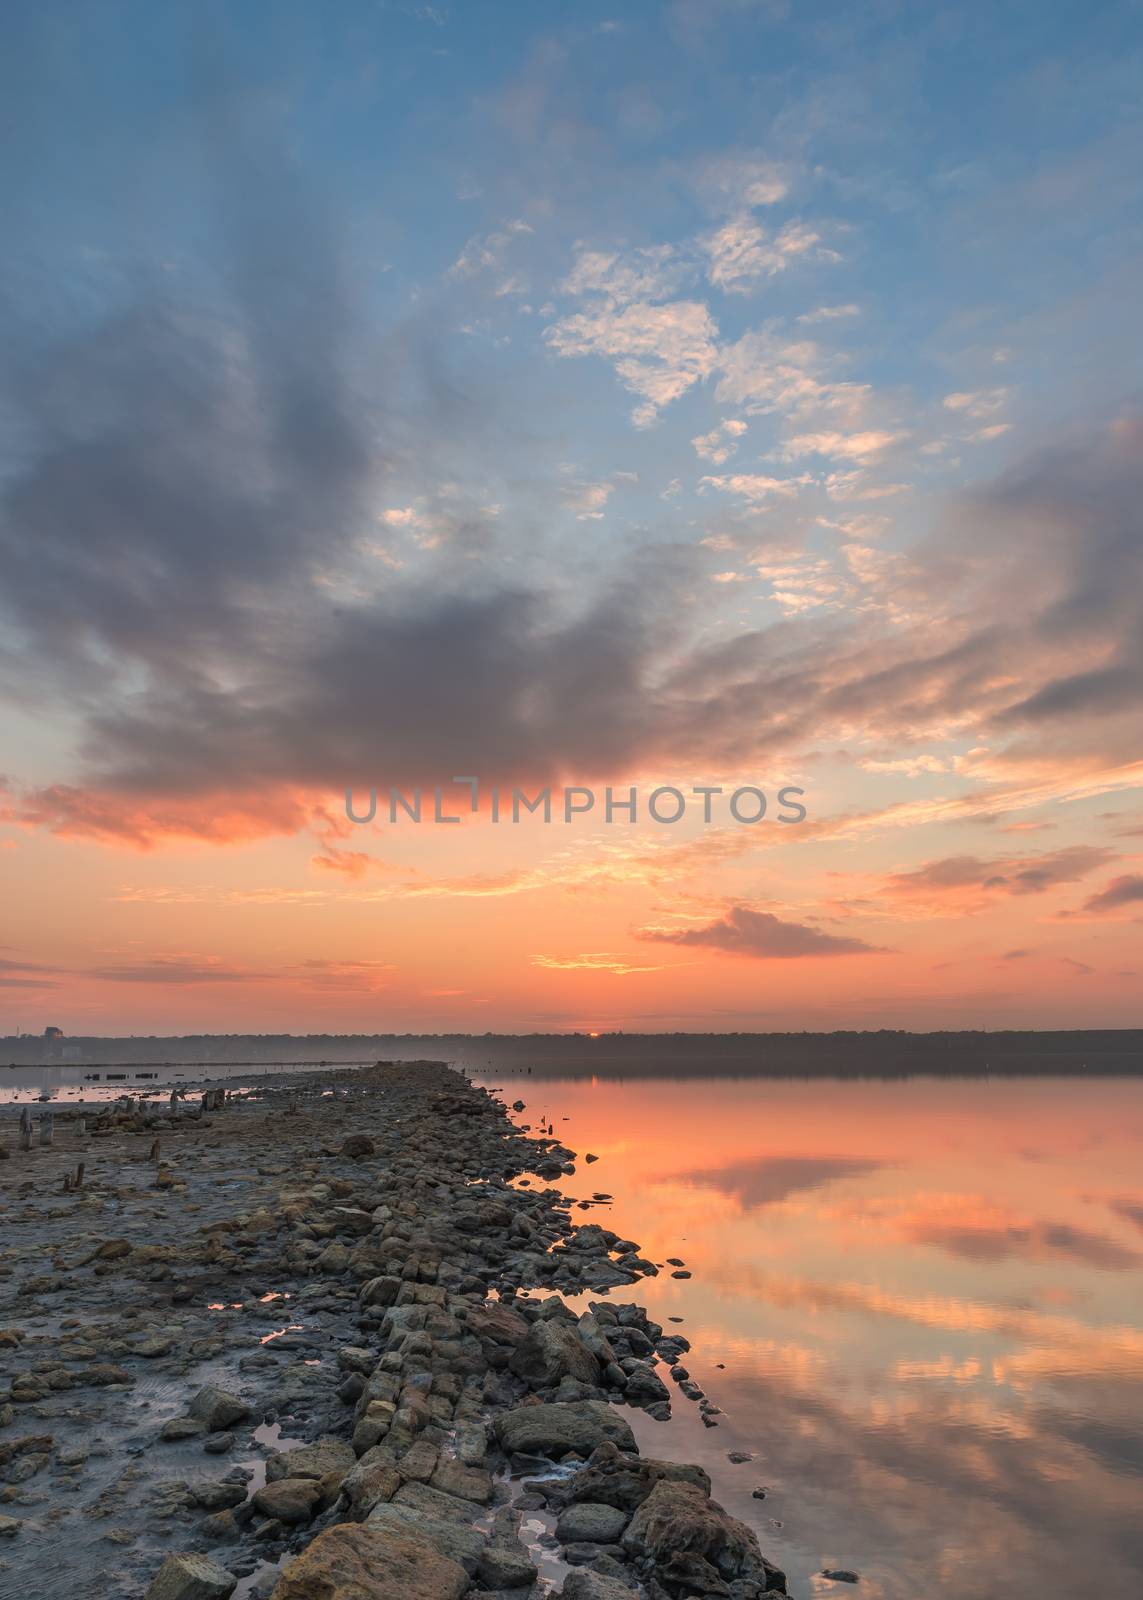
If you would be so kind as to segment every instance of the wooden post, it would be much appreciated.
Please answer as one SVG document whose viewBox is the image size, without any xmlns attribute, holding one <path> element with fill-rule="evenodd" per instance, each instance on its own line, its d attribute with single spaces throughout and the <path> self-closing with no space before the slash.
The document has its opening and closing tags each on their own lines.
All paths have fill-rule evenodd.
<svg viewBox="0 0 1143 1600">
<path fill-rule="evenodd" d="M 40 1119 L 39 1136 L 40 1146 L 49 1147 L 53 1144 L 54 1130 L 54 1114 L 49 1112 L 42 1115 Z"/>
<path fill-rule="evenodd" d="M 83 1187 L 85 1168 L 85 1162 L 78 1162 L 73 1181 L 73 1188 L 78 1189 Z"/>
<path fill-rule="evenodd" d="M 81 1115 L 75 1119 L 75 1132 L 78 1138 L 86 1136 L 86 1115 Z"/>
<path fill-rule="evenodd" d="M 160 1139 L 155 1139 L 151 1147 L 149 1155 L 149 1160 L 158 1163 L 160 1155 Z"/>
<path fill-rule="evenodd" d="M 20 1151 L 29 1151 L 31 1147 L 31 1134 L 32 1130 L 31 1115 L 28 1108 L 24 1107 L 21 1112 L 19 1127 L 18 1143 Z"/>
</svg>

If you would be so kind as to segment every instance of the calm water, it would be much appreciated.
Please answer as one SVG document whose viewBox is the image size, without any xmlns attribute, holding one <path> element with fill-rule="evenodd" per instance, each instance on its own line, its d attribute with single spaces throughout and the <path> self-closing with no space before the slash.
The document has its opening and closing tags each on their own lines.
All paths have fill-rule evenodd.
<svg viewBox="0 0 1143 1600">
<path fill-rule="evenodd" d="M 694 1406 L 678 1398 L 672 1424 L 639 1424 L 643 1451 L 704 1462 L 722 1502 L 753 1525 L 799 1597 L 836 1592 L 867 1600 L 995 1600 L 1074 1593 L 1124 1600 L 1143 1595 L 1143 1083 L 1120 1080 L 825 1082 L 737 1080 L 575 1081 L 489 1077 L 528 1103 L 522 1123 L 546 1114 L 573 1149 L 599 1155 L 565 1186 L 576 1196 L 611 1192 L 613 1226 L 637 1240 L 655 1261 L 684 1257 L 692 1280 L 650 1279 L 637 1290 L 659 1320 L 678 1315 L 695 1348 L 685 1365 L 724 1411 L 718 1429 L 703 1429 Z M 821 1578 L 822 1566 L 853 1568 L 862 1575 L 858 1590 Z M 730 1465 L 727 1451 L 753 1450 L 750 1464 Z"/>
</svg>

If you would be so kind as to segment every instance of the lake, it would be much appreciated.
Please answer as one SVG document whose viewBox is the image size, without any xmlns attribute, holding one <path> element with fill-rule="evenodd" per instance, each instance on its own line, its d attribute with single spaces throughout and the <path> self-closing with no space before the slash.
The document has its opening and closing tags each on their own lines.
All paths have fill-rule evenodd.
<svg viewBox="0 0 1143 1600">
<path fill-rule="evenodd" d="M 676 1281 L 668 1269 L 629 1292 L 664 1322 L 678 1316 L 694 1347 L 684 1364 L 724 1414 L 707 1430 L 693 1404 L 676 1395 L 672 1423 L 638 1422 L 643 1452 L 704 1463 L 721 1503 L 757 1528 L 765 1553 L 787 1571 L 794 1596 L 849 1594 L 860 1600 L 993 1600 L 1075 1593 L 1134 1600 L 1143 1592 L 1143 1081 L 1118 1079 L 915 1079 L 891 1082 L 729 1078 L 620 1081 L 524 1077 L 494 1072 L 482 1080 L 526 1101 L 522 1124 L 548 1117 L 571 1148 L 599 1156 L 563 1186 L 578 1198 L 607 1191 L 614 1203 L 590 1214 L 633 1240 L 656 1262 L 679 1256 L 694 1277 Z M 858 1571 L 858 1589 L 820 1576 L 824 1567 Z M 754 1460 L 733 1466 L 730 1451 L 752 1451 Z"/>
</svg>

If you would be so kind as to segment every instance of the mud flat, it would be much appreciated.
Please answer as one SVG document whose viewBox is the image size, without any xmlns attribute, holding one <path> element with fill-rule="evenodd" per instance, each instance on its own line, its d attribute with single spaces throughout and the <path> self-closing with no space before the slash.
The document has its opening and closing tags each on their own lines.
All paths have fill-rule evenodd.
<svg viewBox="0 0 1143 1600">
<path fill-rule="evenodd" d="M 651 1321 L 629 1291 L 658 1265 L 549 1185 L 575 1171 L 575 1156 L 552 1136 L 516 1127 L 496 1097 L 438 1062 L 284 1076 L 235 1097 L 218 1088 L 173 1104 L 125 1101 L 55 1122 L 52 1144 L 20 1150 L 15 1116 L 0 1120 L 0 1600 L 86 1595 L 163 1600 L 457 1600 L 464 1597 L 678 1600 L 785 1593 L 784 1576 L 765 1560 L 753 1531 L 715 1504 L 703 1469 L 640 1456 L 628 1419 L 633 1405 L 663 1420 L 678 1392 L 715 1413 L 679 1364 L 688 1342 Z"/>
</svg>

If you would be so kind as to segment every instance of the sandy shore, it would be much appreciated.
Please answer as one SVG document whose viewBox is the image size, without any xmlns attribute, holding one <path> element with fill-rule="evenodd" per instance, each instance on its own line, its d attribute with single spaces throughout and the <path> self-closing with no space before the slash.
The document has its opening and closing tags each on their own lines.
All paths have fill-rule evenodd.
<svg viewBox="0 0 1143 1600">
<path fill-rule="evenodd" d="M 15 1116 L 0 1121 L 0 1358 L 0 1600 L 88 1595 L 178 1600 L 277 1595 L 278 1600 L 423 1600 L 484 1594 L 528 1600 L 559 1593 L 571 1600 L 671 1600 L 784 1592 L 783 1576 L 763 1559 L 753 1532 L 712 1503 L 704 1470 L 640 1457 L 627 1419 L 631 1405 L 665 1418 L 679 1392 L 706 1407 L 680 1363 L 687 1340 L 653 1323 L 626 1291 L 659 1265 L 597 1221 L 588 1188 L 577 1206 L 549 1184 L 574 1171 L 575 1155 L 546 1130 L 519 1130 L 496 1098 L 440 1064 L 425 1062 L 284 1076 L 205 1112 L 196 1093 L 171 1111 L 164 1100 L 89 1109 L 85 1128 L 57 1116 L 52 1146 L 19 1151 Z"/>
</svg>

